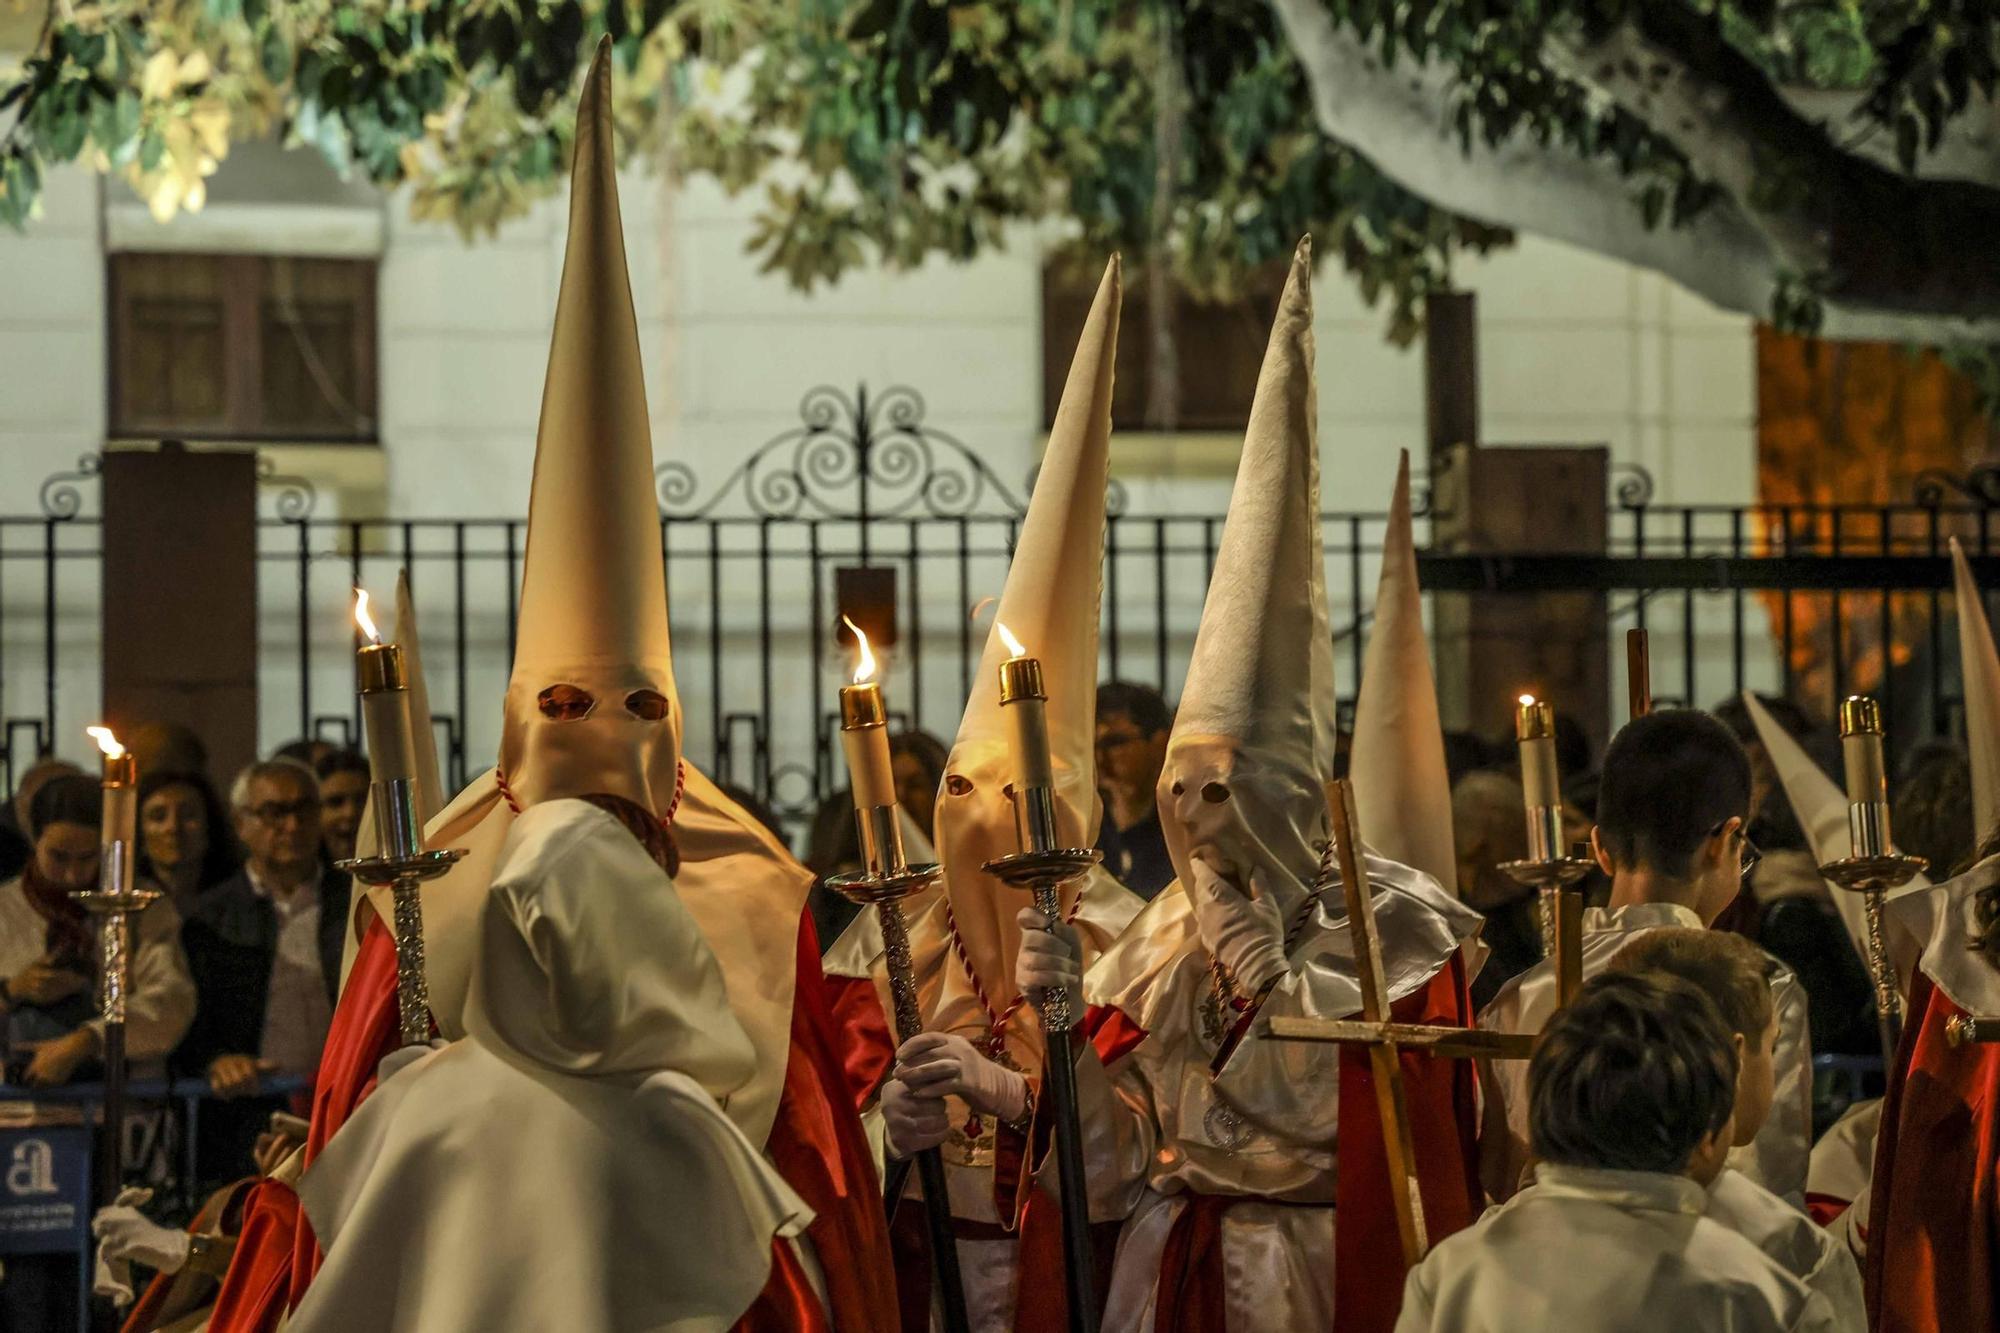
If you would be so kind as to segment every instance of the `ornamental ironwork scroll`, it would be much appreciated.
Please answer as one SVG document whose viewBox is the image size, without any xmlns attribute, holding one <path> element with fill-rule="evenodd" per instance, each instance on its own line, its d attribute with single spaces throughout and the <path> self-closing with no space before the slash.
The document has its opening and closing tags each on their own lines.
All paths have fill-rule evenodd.
<svg viewBox="0 0 2000 1333">
<path fill-rule="evenodd" d="M 1020 516 L 1026 510 L 1024 501 L 969 444 L 925 422 L 926 406 L 920 393 L 901 385 L 873 394 L 864 382 L 850 395 L 829 385 L 805 393 L 799 405 L 800 424 L 762 443 L 706 496 L 692 467 L 675 459 L 655 469 L 656 496 L 663 516 L 673 521 L 717 517 L 739 508 L 756 518 L 854 520 Z"/>
</svg>

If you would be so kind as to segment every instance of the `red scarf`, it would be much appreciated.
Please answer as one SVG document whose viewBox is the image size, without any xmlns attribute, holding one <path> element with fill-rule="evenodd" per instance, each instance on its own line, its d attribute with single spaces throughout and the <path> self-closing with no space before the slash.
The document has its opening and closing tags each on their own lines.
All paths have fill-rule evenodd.
<svg viewBox="0 0 2000 1333">
<path fill-rule="evenodd" d="M 90 974 L 94 950 L 94 937 L 85 914 L 66 889 L 51 883 L 41 876 L 32 857 L 23 872 L 22 883 L 28 903 L 46 922 L 45 946 L 49 960 L 57 966 Z"/>
</svg>

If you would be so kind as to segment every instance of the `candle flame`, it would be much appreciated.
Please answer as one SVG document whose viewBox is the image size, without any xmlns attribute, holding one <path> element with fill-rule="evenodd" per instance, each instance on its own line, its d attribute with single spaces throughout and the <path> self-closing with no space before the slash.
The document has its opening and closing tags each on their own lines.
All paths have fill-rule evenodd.
<svg viewBox="0 0 2000 1333">
<path fill-rule="evenodd" d="M 379 632 L 369 611 L 370 598 L 365 589 L 356 586 L 354 617 L 356 622 L 371 644 L 379 645 L 382 641 Z"/>
<path fill-rule="evenodd" d="M 874 677 L 877 671 L 877 662 L 865 632 L 844 613 L 841 618 L 854 635 L 859 647 L 859 656 L 852 674 L 852 684 L 865 684 Z"/>
<path fill-rule="evenodd" d="M 1004 622 L 996 619 L 995 624 L 997 631 L 1013 657 L 1018 658 L 1026 657 L 1028 653 L 1026 648 L 1021 642 L 1007 627 Z"/>
<path fill-rule="evenodd" d="M 1518 703 L 1523 706 L 1532 706 L 1536 704 L 1537 700 L 1536 696 L 1531 693 L 1524 693 L 1519 696 Z"/>
<path fill-rule="evenodd" d="M 121 758 L 126 752 L 126 748 L 118 741 L 110 728 L 103 726 L 89 726 L 85 731 L 96 743 L 104 756 L 111 759 Z"/>
</svg>

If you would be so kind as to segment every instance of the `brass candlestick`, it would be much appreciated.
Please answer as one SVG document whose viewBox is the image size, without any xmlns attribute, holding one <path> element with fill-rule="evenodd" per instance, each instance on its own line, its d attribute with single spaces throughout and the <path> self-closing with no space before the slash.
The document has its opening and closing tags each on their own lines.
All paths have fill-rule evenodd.
<svg viewBox="0 0 2000 1333">
<path fill-rule="evenodd" d="M 1901 1030 L 1902 1006 L 1896 969 L 1888 953 L 1883 917 L 1884 893 L 1910 881 L 1928 866 L 1924 858 L 1897 852 L 1893 846 L 1883 760 L 1883 723 L 1877 701 L 1865 696 L 1852 696 L 1842 702 L 1840 713 L 1843 756 L 1849 806 L 1850 856 L 1821 866 L 1820 874 L 1839 888 L 1865 894 L 1868 964 L 1875 993 L 1885 1058 L 1893 1061 Z"/>
<path fill-rule="evenodd" d="M 1046 698 L 1041 663 L 1010 642 L 1016 654 L 999 665 L 999 697 L 1014 727 L 1013 757 L 1016 780 L 1010 786 L 1019 852 L 986 862 L 985 871 L 1013 887 L 1027 889 L 1052 932 L 1061 920 L 1060 887 L 1087 872 L 1102 856 L 1095 848 L 1060 848 L 1045 716 Z M 1077 1025 L 1083 1015 L 1073 1012 L 1066 988 L 1043 993 L 1037 1004 L 1045 1041 L 1043 1082 L 1053 1116 L 1060 1188 L 1066 1302 L 1071 1333 L 1096 1333 L 1095 1289 L 1075 1066 Z"/>
<path fill-rule="evenodd" d="M 71 893 L 71 898 L 96 920 L 99 955 L 98 1006 L 103 1029 L 103 1194 L 114 1198 L 122 1183 L 124 1104 L 127 1079 L 125 1037 L 130 976 L 131 920 L 163 896 L 160 892 L 136 886 L 134 871 L 137 761 L 105 727 L 88 728 L 102 751 L 101 785 L 103 804 L 99 888 Z"/>
<path fill-rule="evenodd" d="M 1582 856 L 1552 854 L 1502 863 L 1497 868 L 1519 883 L 1539 890 L 1539 909 L 1544 956 L 1556 960 L 1558 1003 L 1566 1006 L 1580 982 L 1580 937 L 1582 895 L 1571 888 L 1596 868 L 1593 861 Z"/>
</svg>

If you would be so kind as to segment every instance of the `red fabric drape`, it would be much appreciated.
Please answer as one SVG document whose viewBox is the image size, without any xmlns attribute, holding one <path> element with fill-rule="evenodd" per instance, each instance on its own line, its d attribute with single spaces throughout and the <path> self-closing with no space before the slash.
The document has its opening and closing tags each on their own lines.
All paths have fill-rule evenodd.
<svg viewBox="0 0 2000 1333">
<path fill-rule="evenodd" d="M 840 1057 L 846 1083 L 857 1112 L 872 1103 L 893 1064 L 897 1047 L 890 1021 L 883 1012 L 878 991 L 871 980 L 822 975 L 821 985 L 832 1030 L 838 1034 Z"/>
<path fill-rule="evenodd" d="M 291 1284 L 291 1256 L 297 1231 L 304 1218 L 296 1194 L 287 1185 L 266 1178 L 253 1186 L 245 1205 L 243 1228 L 228 1272 L 217 1295 L 207 1328 L 213 1333 L 271 1333 L 285 1312 Z"/>
<path fill-rule="evenodd" d="M 854 1017 L 859 1006 L 840 1006 L 820 967 L 818 944 L 809 915 L 800 914 L 790 1052 L 777 1117 L 765 1149 L 775 1168 L 817 1214 L 805 1233 L 814 1246 L 833 1309 L 829 1327 L 798 1263 L 784 1243 L 775 1244 L 772 1276 L 755 1304 L 737 1325 L 738 1333 L 818 1333 L 829 1328 L 842 1333 L 875 1333 L 898 1326 L 898 1300 L 881 1185 L 851 1091 L 848 1055 L 851 1044 L 877 1040 L 865 1018 Z M 843 1031 L 842 1015 L 860 1026 Z M 878 1032 L 880 1012 L 872 1005 Z"/>
<path fill-rule="evenodd" d="M 1341 1333 L 1391 1333 L 1399 1314 L 1406 1271 L 1391 1201 L 1389 1172 L 1370 1059 L 1364 1047 L 1343 1047 L 1340 1076 L 1334 1272 L 1336 1316 Z M 1477 1177 L 1475 1070 L 1471 1061 L 1402 1052 L 1401 1061 L 1426 1228 L 1432 1246 L 1477 1218 L 1482 1198 Z M 1473 1017 L 1462 956 L 1456 954 L 1425 988 L 1391 1006 L 1394 1021 L 1470 1027 Z"/>
<path fill-rule="evenodd" d="M 1163 1250 L 1157 1288 L 1155 1333 L 1227 1333 L 1221 1225 L 1224 1215 L 1241 1197 L 1188 1194 L 1185 1207 L 1170 1228 Z"/>
<path fill-rule="evenodd" d="M 2000 1046 L 1980 1042 L 1953 1048 L 1944 1037 L 1947 1023 L 1962 1012 L 1920 973 L 1913 979 L 1908 1021 L 1884 1103 L 1872 1183 L 1865 1276 L 1870 1325 L 1877 1333 L 1947 1333 L 2000 1327 Z"/>
</svg>

